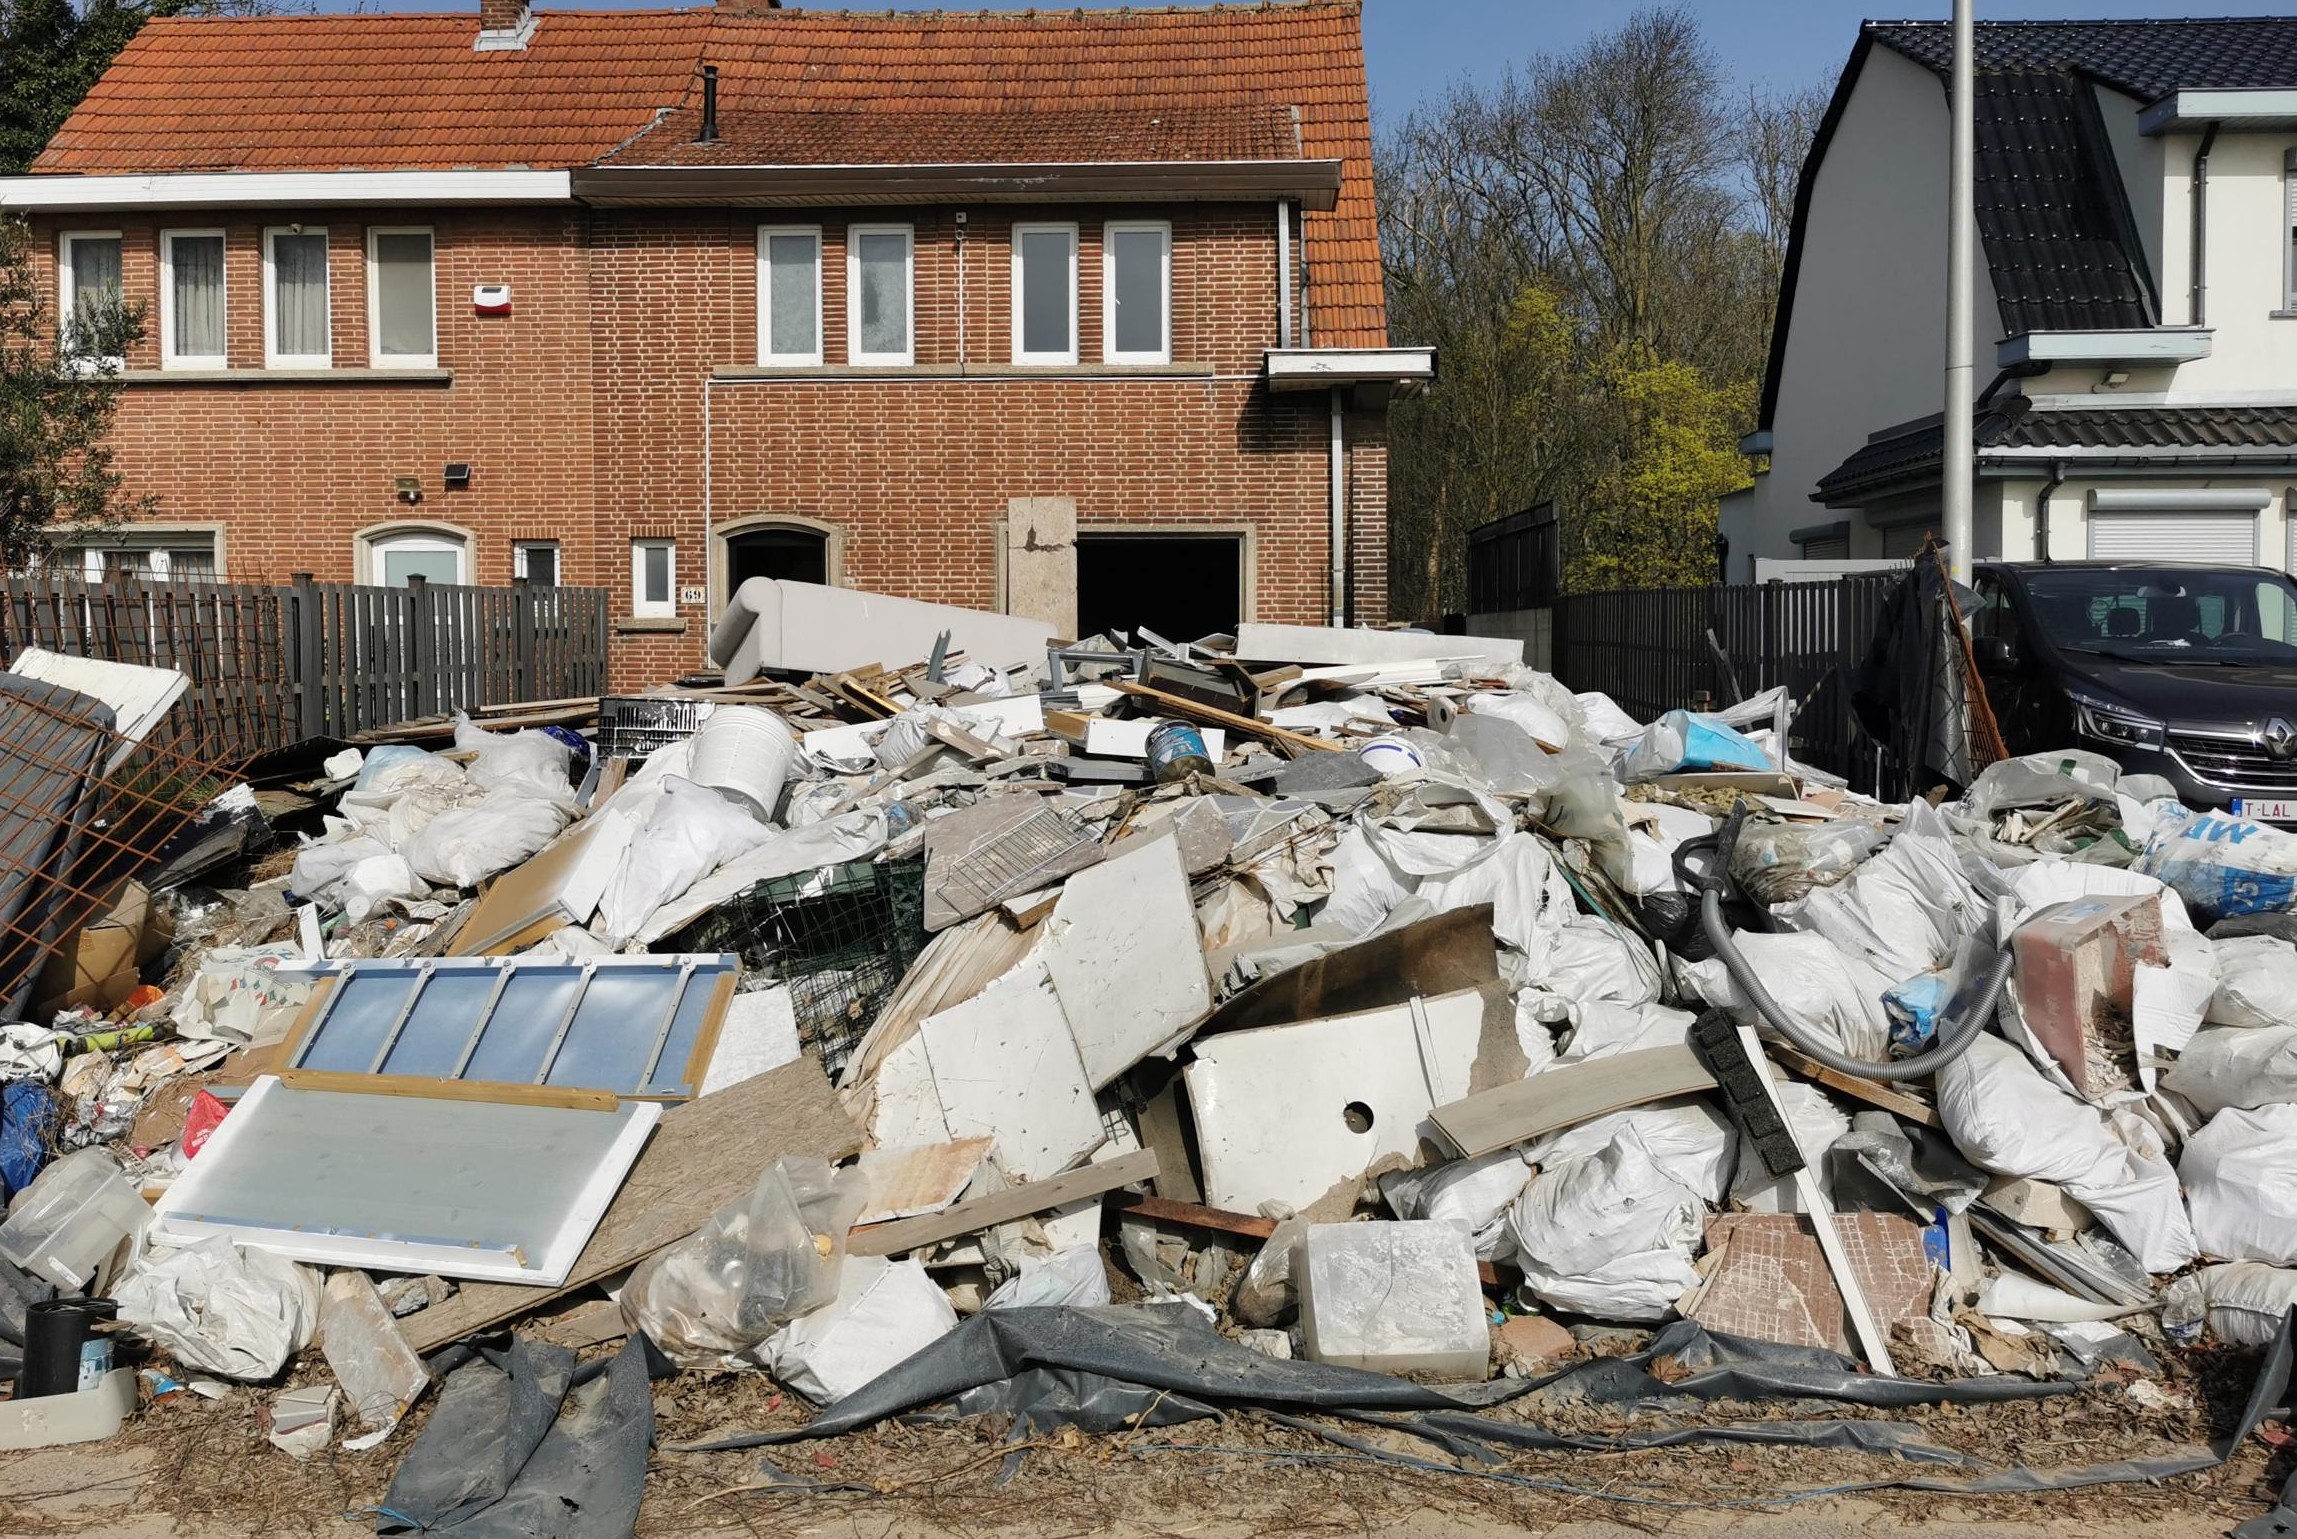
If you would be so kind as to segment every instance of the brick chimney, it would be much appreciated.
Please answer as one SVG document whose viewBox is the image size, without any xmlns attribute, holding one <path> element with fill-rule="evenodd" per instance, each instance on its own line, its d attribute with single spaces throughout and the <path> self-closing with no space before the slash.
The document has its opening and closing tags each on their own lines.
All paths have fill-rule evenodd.
<svg viewBox="0 0 2297 1539">
<path fill-rule="evenodd" d="M 526 0 L 479 0 L 479 30 L 473 45 L 475 51 L 523 51 L 534 29 L 534 18 Z"/>
</svg>

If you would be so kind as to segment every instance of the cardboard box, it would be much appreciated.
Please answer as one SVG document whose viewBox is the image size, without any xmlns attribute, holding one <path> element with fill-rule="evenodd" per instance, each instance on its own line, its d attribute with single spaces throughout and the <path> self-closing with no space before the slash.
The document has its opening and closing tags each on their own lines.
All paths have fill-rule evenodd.
<svg viewBox="0 0 2297 1539">
<path fill-rule="evenodd" d="M 35 990 L 35 1019 L 46 1020 L 57 1011 L 83 1007 L 105 1012 L 117 1008 L 141 984 L 141 969 L 157 961 L 173 936 L 173 920 L 153 903 L 144 886 L 131 880 L 106 911 L 84 923 L 46 963 Z"/>
</svg>

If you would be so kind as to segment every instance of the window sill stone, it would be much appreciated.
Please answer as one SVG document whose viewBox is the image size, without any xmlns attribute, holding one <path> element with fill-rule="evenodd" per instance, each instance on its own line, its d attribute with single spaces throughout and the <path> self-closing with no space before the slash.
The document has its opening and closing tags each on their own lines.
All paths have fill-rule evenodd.
<svg viewBox="0 0 2297 1539">
<path fill-rule="evenodd" d="M 612 622 L 616 634 L 651 634 L 682 635 L 688 631 L 688 621 L 682 617 L 621 617 Z"/>
<path fill-rule="evenodd" d="M 386 369 L 364 368 L 294 369 L 236 368 L 218 369 L 125 369 L 115 376 L 123 385 L 138 386 L 221 385 L 274 387 L 324 385 L 357 386 L 451 386 L 455 375 L 451 369 Z"/>
</svg>

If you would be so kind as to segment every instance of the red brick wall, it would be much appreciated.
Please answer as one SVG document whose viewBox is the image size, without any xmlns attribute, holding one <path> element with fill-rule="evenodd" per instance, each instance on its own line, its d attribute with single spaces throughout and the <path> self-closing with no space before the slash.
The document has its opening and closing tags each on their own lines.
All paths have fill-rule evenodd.
<svg viewBox="0 0 2297 1539">
<path fill-rule="evenodd" d="M 1010 213 L 973 209 L 964 231 L 961 290 L 958 227 L 947 209 L 915 214 L 915 372 L 845 374 L 845 233 L 848 223 L 900 223 L 903 210 L 493 211 L 422 216 L 401 210 L 326 210 L 331 259 L 334 383 L 158 383 L 158 230 L 226 227 L 230 366 L 262 370 L 262 229 L 286 216 L 77 217 L 60 228 L 122 230 L 128 296 L 150 306 L 149 338 L 133 352 L 117 438 L 132 488 L 160 495 L 160 521 L 225 525 L 224 568 L 233 579 L 352 578 L 359 531 L 395 522 L 441 524 L 470 534 L 475 581 L 507 583 L 516 538 L 558 539 L 564 582 L 607 588 L 618 618 L 630 610 L 629 540 L 675 537 L 679 588 L 709 588 L 710 527 L 761 516 L 800 516 L 841 530 L 846 584 L 987 608 L 998 596 L 996 525 L 1015 496 L 1073 497 L 1081 525 L 1251 525 L 1256 532 L 1252 617 L 1309 624 L 1325 618 L 1329 525 L 1328 401 L 1321 393 L 1272 398 L 1256 377 L 1276 329 L 1273 210 L 1094 207 L 1026 209 L 1019 217 L 1079 225 L 1078 370 L 1011 377 Z M 357 379 L 367 364 L 366 229 L 428 223 L 436 233 L 439 358 L 453 384 Z M 805 378 L 711 378 L 713 370 L 756 370 L 756 233 L 760 223 L 823 228 L 825 370 Z M 1100 229 L 1105 220 L 1169 216 L 1172 223 L 1172 370 L 1103 368 Z M 1352 414 L 1348 471 L 1358 617 L 1385 613 L 1385 442 L 1379 415 Z M 616 687 L 653 683 L 701 664 L 706 606 L 680 604 L 680 631 L 616 627 Z M 474 315 L 469 291 L 480 282 L 513 286 L 509 316 Z M 474 465 L 470 490 L 444 491 L 440 467 L 452 460 Z M 394 492 L 399 476 L 417 477 L 423 499 L 410 508 Z M 39 246 L 52 259 L 54 221 Z"/>
</svg>

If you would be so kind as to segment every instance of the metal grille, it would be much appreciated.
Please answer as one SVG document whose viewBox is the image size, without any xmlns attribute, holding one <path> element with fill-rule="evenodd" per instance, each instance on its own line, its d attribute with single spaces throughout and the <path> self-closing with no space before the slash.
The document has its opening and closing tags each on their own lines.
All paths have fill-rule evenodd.
<svg viewBox="0 0 2297 1539">
<path fill-rule="evenodd" d="M 711 702 L 668 696 L 609 696 L 600 700 L 597 745 L 601 757 L 641 758 L 663 747 L 691 738 L 710 714 Z"/>
<path fill-rule="evenodd" d="M 2259 742 L 2175 732 L 2169 735 L 2169 747 L 2196 777 L 2207 784 L 2234 789 L 2297 791 L 2297 761 L 2273 759 Z"/>
<path fill-rule="evenodd" d="M 764 882 L 733 898 L 664 944 L 667 949 L 738 952 L 746 968 L 771 974 L 788 986 L 801 1042 L 818 1049 L 829 1077 L 836 1080 L 884 1003 L 924 947 L 924 860 L 917 857 L 879 864 L 857 862 Z"/>
</svg>

